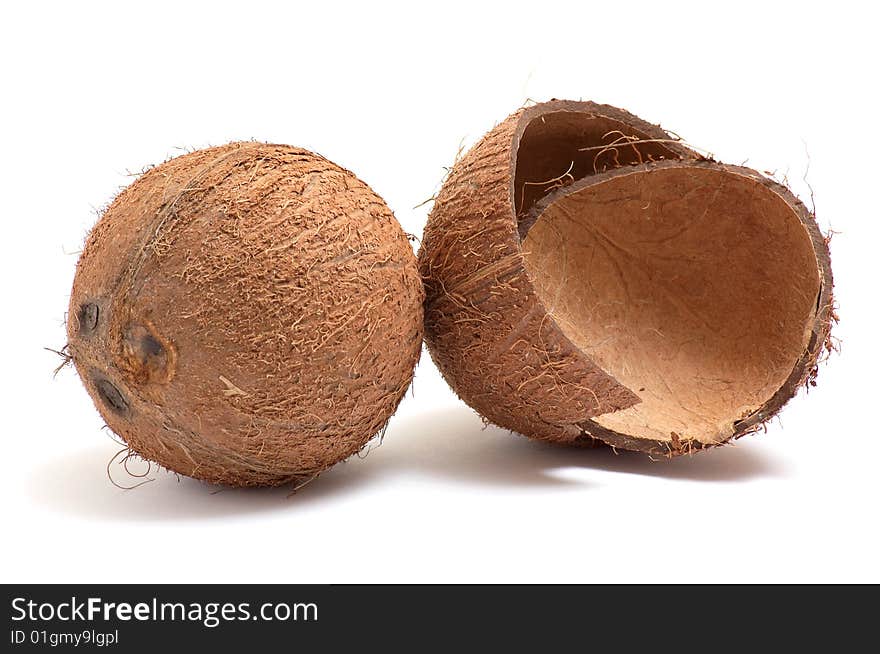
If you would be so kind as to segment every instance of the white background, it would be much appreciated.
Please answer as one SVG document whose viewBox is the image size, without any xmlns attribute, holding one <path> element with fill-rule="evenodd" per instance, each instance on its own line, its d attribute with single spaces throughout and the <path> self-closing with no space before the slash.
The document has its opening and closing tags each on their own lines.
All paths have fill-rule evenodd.
<svg viewBox="0 0 880 654">
<path fill-rule="evenodd" d="M 353 3 L 175 3 L 18 3 L 0 19 L 2 238 L 2 440 L 0 576 L 1 581 L 324 582 L 500 581 L 879 581 L 877 396 L 878 240 L 878 17 L 870 3 L 717 4 L 542 2 Z M 163 472 L 135 491 L 119 491 L 108 480 L 104 467 L 117 449 L 71 368 L 51 378 L 58 358 L 41 348 L 64 346 L 63 320 L 78 250 L 99 209 L 141 168 L 189 148 L 249 138 L 307 146 L 355 172 L 385 198 L 408 233 L 421 234 L 429 207 L 412 208 L 433 194 L 462 141 L 468 146 L 525 100 L 589 99 L 621 106 L 674 131 L 725 161 L 779 171 L 809 203 L 807 167 L 821 225 L 839 232 L 832 244 L 843 351 L 822 368 L 818 387 L 794 400 L 766 433 L 690 458 L 654 463 L 644 456 L 558 449 L 488 428 L 446 388 L 426 355 L 381 447 L 336 467 L 290 498 L 286 490 L 223 491 Z M 126 484 L 124 472 L 114 465 L 113 477 Z"/>
</svg>

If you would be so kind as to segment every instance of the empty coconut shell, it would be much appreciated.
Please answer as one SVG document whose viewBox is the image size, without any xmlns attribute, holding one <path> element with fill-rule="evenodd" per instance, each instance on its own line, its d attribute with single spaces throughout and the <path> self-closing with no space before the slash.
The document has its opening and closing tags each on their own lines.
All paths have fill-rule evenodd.
<svg viewBox="0 0 880 654">
<path fill-rule="evenodd" d="M 421 346 L 423 292 L 411 244 L 385 203 L 352 173 L 309 151 L 282 145 L 236 143 L 186 154 L 149 170 L 116 198 L 90 233 L 77 267 L 68 316 L 69 351 L 85 385 L 108 426 L 123 438 L 132 451 L 171 470 L 207 481 L 238 486 L 271 485 L 306 479 L 361 449 L 387 422 L 411 381 Z"/>
<path fill-rule="evenodd" d="M 810 212 L 786 188 L 752 170 L 702 158 L 661 129 L 617 108 L 586 102 L 554 101 L 519 110 L 493 129 L 453 167 L 431 211 L 418 261 L 426 289 L 426 340 L 433 360 L 456 393 L 490 422 L 531 437 L 558 442 L 588 444 L 602 442 L 618 448 L 673 455 L 718 445 L 756 429 L 815 375 L 817 361 L 830 336 L 832 278 L 827 244 Z"/>
</svg>

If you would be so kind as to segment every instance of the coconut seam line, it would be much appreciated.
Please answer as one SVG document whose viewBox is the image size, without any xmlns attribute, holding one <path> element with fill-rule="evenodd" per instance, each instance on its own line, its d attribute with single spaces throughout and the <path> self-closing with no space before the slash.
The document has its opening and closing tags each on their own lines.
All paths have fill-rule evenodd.
<svg viewBox="0 0 880 654">
<path fill-rule="evenodd" d="M 276 144 L 241 142 L 192 152 L 154 167 L 121 192 L 91 230 L 77 266 L 68 315 L 68 350 L 83 382 L 108 426 L 137 454 L 170 470 L 207 481 L 235 486 L 275 485 L 305 480 L 356 452 L 385 427 L 410 383 L 421 348 L 423 291 L 411 245 L 387 205 L 354 174 L 307 150 Z"/>
<path fill-rule="evenodd" d="M 552 101 L 517 111 L 489 132 L 454 165 L 431 210 L 418 260 L 426 290 L 425 324 L 428 351 L 454 392 L 488 421 L 530 437 L 573 444 L 605 443 L 614 447 L 672 456 L 722 444 L 759 428 L 805 384 L 814 383 L 821 351 L 830 347 L 830 328 L 834 315 L 829 252 L 813 215 L 787 188 L 747 168 L 716 163 L 686 147 L 679 138 L 620 109 L 588 102 Z"/>
</svg>

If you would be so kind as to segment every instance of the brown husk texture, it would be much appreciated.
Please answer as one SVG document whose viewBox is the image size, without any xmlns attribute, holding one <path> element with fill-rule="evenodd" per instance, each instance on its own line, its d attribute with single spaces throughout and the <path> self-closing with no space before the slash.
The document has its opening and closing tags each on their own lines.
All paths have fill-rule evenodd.
<svg viewBox="0 0 880 654">
<path fill-rule="evenodd" d="M 411 382 L 421 345 L 423 292 L 411 246 L 386 204 L 352 173 L 309 151 L 282 145 L 234 143 L 177 157 L 147 172 L 117 197 L 90 234 L 78 265 L 68 316 L 69 348 L 78 372 L 106 422 L 138 455 L 182 474 L 215 483 L 237 486 L 275 485 L 309 478 L 361 449 L 387 422 Z"/>
<path fill-rule="evenodd" d="M 722 443 L 759 428 L 804 384 L 815 376 L 816 363 L 828 340 L 832 316 L 831 273 L 827 247 L 811 213 L 784 187 L 748 169 L 725 166 L 704 159 L 665 132 L 619 109 L 593 103 L 554 101 L 518 111 L 492 130 L 454 166 L 432 209 L 418 261 L 426 287 L 426 341 L 433 359 L 456 393 L 489 421 L 531 437 L 558 442 L 589 444 L 597 442 L 656 454 L 675 455 Z M 595 191 L 596 198 L 613 204 L 619 201 L 608 188 L 630 173 L 641 193 L 663 174 L 723 185 L 734 177 L 746 201 L 783 203 L 795 224 L 801 223 L 811 256 L 806 274 L 819 280 L 810 315 L 805 318 L 801 354 L 789 359 L 778 389 L 745 414 L 732 416 L 727 426 L 707 438 L 674 431 L 652 439 L 603 427 L 595 420 L 640 404 L 639 389 L 627 387 L 607 371 L 585 343 L 574 344 L 570 330 L 549 302 L 539 271 L 531 270 L 522 243 L 544 212 Z M 730 315 L 731 321 L 749 321 L 749 315 Z M 753 374 L 744 363 L 740 376 Z"/>
</svg>

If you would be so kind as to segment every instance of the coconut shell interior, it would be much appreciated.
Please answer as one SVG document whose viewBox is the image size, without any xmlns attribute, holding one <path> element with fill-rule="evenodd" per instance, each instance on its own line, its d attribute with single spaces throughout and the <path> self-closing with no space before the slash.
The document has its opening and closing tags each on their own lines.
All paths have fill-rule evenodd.
<svg viewBox="0 0 880 654">
<path fill-rule="evenodd" d="M 522 216 L 538 200 L 554 189 L 562 187 L 575 180 L 625 165 L 679 158 L 686 153 L 692 155 L 664 133 L 660 133 L 628 114 L 618 116 L 570 111 L 558 111 L 542 114 L 525 125 L 516 154 L 514 185 L 516 192 L 514 199 L 518 214 Z"/>
<path fill-rule="evenodd" d="M 721 442 L 734 434 L 737 422 L 757 411 L 782 387 L 810 340 L 821 283 L 809 234 L 786 200 L 765 185 L 734 169 L 669 162 L 636 169 L 618 169 L 552 192 L 536 208 L 540 213 L 523 241 L 526 268 L 544 305 L 567 336 L 598 365 L 641 399 L 632 407 L 593 418 L 602 427 L 640 438 L 662 440 L 684 437 L 706 444 Z"/>
</svg>

